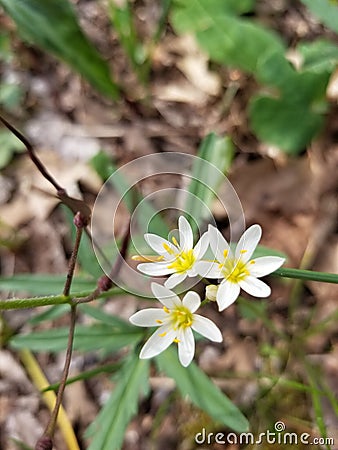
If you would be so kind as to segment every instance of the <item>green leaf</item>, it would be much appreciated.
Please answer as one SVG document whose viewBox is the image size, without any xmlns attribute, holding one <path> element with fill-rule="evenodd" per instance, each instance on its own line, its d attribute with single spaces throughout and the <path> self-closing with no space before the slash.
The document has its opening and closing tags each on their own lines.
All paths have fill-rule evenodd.
<svg viewBox="0 0 338 450">
<path fill-rule="evenodd" d="M 25 148 L 23 144 L 10 132 L 6 130 L 0 130 L 0 169 L 1 169 L 7 166 L 11 160 L 15 152 L 22 152 Z M 0 91 L 2 86 L 0 85 Z"/>
<path fill-rule="evenodd" d="M 74 340 L 74 349 L 81 351 L 101 350 L 107 352 L 114 352 L 128 345 L 134 345 L 143 337 L 143 332 L 134 327 L 130 327 L 130 329 L 121 329 L 104 324 L 95 324 L 90 326 L 76 325 Z M 66 326 L 54 329 L 35 332 L 23 335 L 18 335 L 13 337 L 10 342 L 11 347 L 17 349 L 27 348 L 33 351 L 45 351 L 56 352 L 66 350 L 69 330 Z"/>
<path fill-rule="evenodd" d="M 18 107 L 21 102 L 23 98 L 24 93 L 22 87 L 17 84 L 11 83 L 0 83 L 0 103 L 5 109 L 9 110 L 13 110 Z M 24 145 L 19 141 L 22 147 Z"/>
<path fill-rule="evenodd" d="M 217 423 L 224 425 L 238 432 L 246 432 L 250 428 L 247 420 L 240 411 L 203 372 L 199 369 L 195 363 L 191 363 L 186 369 L 180 364 L 175 350 L 170 348 L 155 358 L 160 370 L 166 373 L 166 375 L 173 378 L 183 398 L 188 397 L 190 401 L 210 415 Z"/>
<path fill-rule="evenodd" d="M 33 295 L 54 295 L 59 294 L 63 291 L 66 275 L 39 274 L 18 274 L 11 277 L 0 277 L 0 290 L 10 290 L 12 293 L 24 291 Z M 93 290 L 96 286 L 96 281 L 85 278 L 75 277 L 72 284 L 72 292 L 79 292 Z"/>
<path fill-rule="evenodd" d="M 260 139 L 278 147 L 290 154 L 298 154 L 322 128 L 324 121 L 324 117 L 310 110 L 307 102 L 294 102 L 294 98 L 284 98 L 276 99 L 262 95 L 258 95 L 252 99 L 249 107 L 250 125 Z"/>
<path fill-rule="evenodd" d="M 251 21 L 245 19 L 237 18 L 234 14 L 233 6 L 236 2 L 230 2 L 222 0 L 176 0 L 172 10 L 171 21 L 177 33 L 182 33 L 191 32 L 195 34 L 198 41 L 201 46 L 209 55 L 211 59 L 217 62 L 237 67 L 247 71 L 255 73 L 259 59 L 265 55 L 274 52 L 284 52 L 284 45 L 278 36 L 260 25 L 256 25 Z"/>
<path fill-rule="evenodd" d="M 255 250 L 252 258 L 256 258 L 266 256 L 276 256 L 284 258 L 287 260 L 288 258 L 286 254 L 282 252 L 262 245 L 258 245 Z"/>
<path fill-rule="evenodd" d="M 335 68 L 338 62 L 338 46 L 331 42 L 323 39 L 319 39 L 309 43 L 300 43 L 297 47 L 297 51 L 299 51 L 303 58 L 302 65 L 302 71 L 310 71 L 318 73 L 327 72 L 331 73 Z"/>
<path fill-rule="evenodd" d="M 211 132 L 201 143 L 197 156 L 202 159 L 195 160 L 192 168 L 191 179 L 188 190 L 191 195 L 187 196 L 187 200 L 184 209 L 186 214 L 191 216 L 194 221 L 199 224 L 208 216 L 208 208 L 210 208 L 220 185 L 224 179 L 224 175 L 229 169 L 233 160 L 234 152 L 232 141 L 227 137 L 221 137 Z M 194 227 L 194 222 L 190 223 Z"/>
<path fill-rule="evenodd" d="M 128 424 L 137 411 L 139 395 L 146 396 L 149 389 L 149 361 L 145 360 L 140 360 L 137 355 L 132 355 L 118 374 L 117 383 L 110 397 L 95 420 L 90 426 L 87 431 L 87 436 L 92 437 L 92 441 L 87 450 L 118 450 L 122 447 L 125 431 Z"/>
<path fill-rule="evenodd" d="M 311 13 L 315 15 L 322 23 L 335 32 L 338 33 L 338 6 L 331 0 L 301 0 L 303 4 L 307 6 Z"/>
<path fill-rule="evenodd" d="M 118 86 L 112 81 L 108 65 L 103 59 L 83 33 L 79 25 L 73 8 L 70 2 L 66 0 L 0 0 L 0 4 L 16 23 L 19 31 L 24 38 L 37 45 L 68 63 L 71 67 L 77 71 L 84 77 L 97 89 L 102 93 L 114 99 L 118 98 Z"/>
<path fill-rule="evenodd" d="M 109 314 L 105 312 L 101 309 L 91 306 L 91 305 L 84 304 L 79 306 L 79 308 L 82 312 L 103 323 L 112 327 L 117 328 L 121 330 L 135 331 L 135 327 L 129 323 L 122 319 L 116 316 Z"/>
<path fill-rule="evenodd" d="M 64 304 L 60 305 L 54 305 L 48 308 L 43 312 L 34 316 L 28 321 L 31 325 L 35 325 L 40 323 L 44 321 L 53 320 L 62 316 L 69 312 L 69 304 Z"/>
</svg>

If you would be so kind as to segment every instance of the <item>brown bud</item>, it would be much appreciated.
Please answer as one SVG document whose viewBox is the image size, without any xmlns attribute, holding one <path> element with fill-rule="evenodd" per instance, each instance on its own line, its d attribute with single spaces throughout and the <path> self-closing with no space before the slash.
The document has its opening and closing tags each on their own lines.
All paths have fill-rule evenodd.
<svg viewBox="0 0 338 450">
<path fill-rule="evenodd" d="M 52 450 L 53 448 L 53 442 L 51 438 L 47 436 L 42 436 L 38 441 L 36 444 L 35 449 L 36 450 Z"/>
<path fill-rule="evenodd" d="M 74 217 L 73 221 L 76 227 L 79 228 L 83 228 L 87 226 L 88 224 L 88 220 L 87 218 L 83 216 L 81 212 L 77 212 L 75 216 Z"/>
<path fill-rule="evenodd" d="M 106 275 L 102 275 L 104 276 L 100 277 L 97 284 L 99 289 L 103 292 L 107 291 L 112 287 L 113 283 L 111 279 Z"/>
</svg>

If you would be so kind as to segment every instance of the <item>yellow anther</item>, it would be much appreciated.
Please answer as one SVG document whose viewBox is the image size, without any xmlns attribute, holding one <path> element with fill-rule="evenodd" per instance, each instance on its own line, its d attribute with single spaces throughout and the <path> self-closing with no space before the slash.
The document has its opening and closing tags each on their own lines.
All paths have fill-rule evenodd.
<svg viewBox="0 0 338 450">
<path fill-rule="evenodd" d="M 228 255 L 228 251 L 226 248 L 223 252 L 224 257 L 226 258 Z"/>
<path fill-rule="evenodd" d="M 250 264 L 255 264 L 256 261 L 252 260 L 251 259 Z"/>
<path fill-rule="evenodd" d="M 179 339 L 175 338 L 174 341 L 176 343 L 180 343 L 181 341 Z"/>
<path fill-rule="evenodd" d="M 158 335 L 161 337 L 162 337 L 166 336 L 167 332 L 164 332 Z"/>
<path fill-rule="evenodd" d="M 165 312 L 169 314 L 170 312 L 170 310 L 165 306 L 164 305 L 163 309 Z"/>
<path fill-rule="evenodd" d="M 178 242 L 174 236 L 172 238 L 172 242 L 173 242 L 175 246 L 179 247 L 179 246 Z"/>
<path fill-rule="evenodd" d="M 240 253 L 243 254 L 247 252 L 247 250 L 241 250 Z"/>
<path fill-rule="evenodd" d="M 156 262 L 164 260 L 164 257 L 162 256 L 143 255 L 142 255 L 134 255 L 130 258 L 135 261 L 148 262 Z"/>
<path fill-rule="evenodd" d="M 170 254 L 175 254 L 174 250 L 166 243 L 164 243 L 162 244 L 165 250 Z"/>
<path fill-rule="evenodd" d="M 157 321 L 156 319 L 156 323 L 161 324 L 163 324 L 163 321 L 158 319 Z"/>
</svg>

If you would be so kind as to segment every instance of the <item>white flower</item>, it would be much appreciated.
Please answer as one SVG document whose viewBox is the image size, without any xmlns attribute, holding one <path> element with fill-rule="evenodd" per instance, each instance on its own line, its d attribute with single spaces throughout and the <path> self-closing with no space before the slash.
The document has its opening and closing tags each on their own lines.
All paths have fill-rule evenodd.
<svg viewBox="0 0 338 450">
<path fill-rule="evenodd" d="M 284 263 L 285 259 L 273 256 L 265 256 L 254 259 L 250 259 L 261 237 L 262 231 L 260 226 L 256 224 L 247 229 L 240 238 L 233 255 L 229 245 L 220 232 L 214 227 L 210 225 L 208 230 L 210 243 L 211 248 L 215 256 L 217 263 L 204 261 L 198 263 L 197 269 L 200 275 L 209 278 L 223 279 L 218 289 L 216 299 L 220 312 L 230 305 L 236 300 L 239 295 L 241 288 L 249 294 L 256 297 L 268 297 L 271 292 L 270 287 L 257 278 L 262 277 L 275 271 Z"/>
<path fill-rule="evenodd" d="M 145 359 L 153 357 L 157 355 L 169 347 L 173 341 L 178 344 L 178 353 L 181 364 L 185 367 L 189 365 L 193 358 L 195 350 L 195 343 L 192 329 L 214 342 L 222 342 L 222 334 L 216 325 L 210 320 L 195 313 L 201 303 L 200 297 L 196 292 L 190 291 L 185 294 L 182 301 L 175 293 L 163 286 L 157 283 L 152 283 L 151 286 L 154 296 L 163 304 L 163 308 L 151 308 L 139 311 L 130 317 L 130 322 L 135 325 L 145 327 L 159 326 L 142 348 L 140 354 L 140 359 Z"/>
<path fill-rule="evenodd" d="M 158 276 L 171 275 L 166 281 L 165 286 L 170 289 L 176 286 L 183 281 L 187 277 L 193 277 L 198 275 L 194 265 L 204 256 L 209 244 L 208 233 L 203 234 L 194 248 L 193 245 L 193 233 L 189 222 L 181 215 L 178 220 L 179 234 L 179 242 L 173 237 L 171 242 L 154 234 L 146 233 L 144 237 L 149 246 L 160 256 L 155 258 L 144 258 L 142 259 L 154 261 L 140 264 L 137 267 L 142 273 L 153 276 Z M 137 256 L 133 259 L 140 259 Z"/>
</svg>

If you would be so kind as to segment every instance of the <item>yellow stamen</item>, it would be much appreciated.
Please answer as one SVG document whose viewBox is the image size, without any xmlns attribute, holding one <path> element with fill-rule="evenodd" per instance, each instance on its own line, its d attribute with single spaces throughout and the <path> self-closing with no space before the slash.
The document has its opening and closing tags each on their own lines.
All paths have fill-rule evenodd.
<svg viewBox="0 0 338 450">
<path fill-rule="evenodd" d="M 164 332 L 158 335 L 161 337 L 162 337 L 166 336 L 167 332 Z"/>
<path fill-rule="evenodd" d="M 164 243 L 162 244 L 164 248 L 169 254 L 173 254 L 175 253 L 167 243 Z"/>
<path fill-rule="evenodd" d="M 175 269 L 175 272 L 179 273 L 183 273 L 185 272 L 192 267 L 196 260 L 193 249 L 190 249 L 190 250 L 179 253 L 173 262 L 167 266 L 170 269 Z"/>
<path fill-rule="evenodd" d="M 247 267 L 247 263 L 244 263 L 241 259 L 237 260 L 233 259 L 227 259 L 222 266 L 222 272 L 224 276 L 224 278 L 234 283 L 238 283 L 240 281 L 245 279 L 250 273 Z"/>
<path fill-rule="evenodd" d="M 224 257 L 226 258 L 228 255 L 228 251 L 226 248 L 223 252 Z"/>
<path fill-rule="evenodd" d="M 246 250 L 241 250 L 240 253 L 242 254 L 244 254 L 248 251 Z"/>
<path fill-rule="evenodd" d="M 172 238 L 172 242 L 173 242 L 175 246 L 179 247 L 179 246 L 178 242 L 174 236 Z"/>
<path fill-rule="evenodd" d="M 148 262 L 154 262 L 163 261 L 165 257 L 161 256 L 143 255 L 134 255 L 130 258 L 135 261 Z"/>
<path fill-rule="evenodd" d="M 250 264 L 255 264 L 256 261 L 252 260 L 251 259 Z"/>
<path fill-rule="evenodd" d="M 163 321 L 161 320 L 156 320 L 156 323 L 161 324 L 163 324 Z"/>
<path fill-rule="evenodd" d="M 176 343 L 180 343 L 181 341 L 179 339 L 175 338 L 174 341 Z"/>
<path fill-rule="evenodd" d="M 183 329 L 187 328 L 192 326 L 193 320 L 193 315 L 190 310 L 182 305 L 183 306 L 176 306 L 174 310 L 171 311 L 171 315 L 170 316 L 172 324 L 174 330 Z"/>
<path fill-rule="evenodd" d="M 169 314 L 170 312 L 170 310 L 166 307 L 164 305 L 163 309 L 165 312 Z"/>
</svg>

